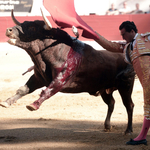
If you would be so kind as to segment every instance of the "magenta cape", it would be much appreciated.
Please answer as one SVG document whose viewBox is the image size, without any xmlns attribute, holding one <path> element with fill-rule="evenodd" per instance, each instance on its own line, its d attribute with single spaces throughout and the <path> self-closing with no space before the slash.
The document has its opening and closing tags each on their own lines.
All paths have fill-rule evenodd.
<svg viewBox="0 0 150 150">
<path fill-rule="evenodd" d="M 74 4 L 74 0 L 43 0 L 44 7 L 45 7 L 50 14 L 51 14 L 52 18 L 57 25 L 63 28 L 72 28 L 72 26 L 74 26 L 80 29 L 83 29 L 82 36 L 86 38 L 94 39 L 95 40 L 99 39 L 98 35 L 94 32 L 92 28 L 84 22 L 76 12 L 75 9 Z"/>
</svg>

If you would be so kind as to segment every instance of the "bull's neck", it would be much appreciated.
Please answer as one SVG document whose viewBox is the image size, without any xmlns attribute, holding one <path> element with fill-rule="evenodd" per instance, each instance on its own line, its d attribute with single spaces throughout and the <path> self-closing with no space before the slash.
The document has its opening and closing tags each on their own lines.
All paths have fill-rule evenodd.
<svg viewBox="0 0 150 150">
<path fill-rule="evenodd" d="M 36 41 L 28 42 L 19 42 L 15 45 L 20 47 L 22 48 L 28 53 L 32 60 L 36 69 L 41 75 L 46 82 L 46 78 L 47 78 L 45 73 L 46 67 L 46 65 L 41 56 L 42 55 L 36 55 L 38 52 L 44 48 L 44 44 L 43 42 L 39 40 L 34 40 Z"/>
</svg>

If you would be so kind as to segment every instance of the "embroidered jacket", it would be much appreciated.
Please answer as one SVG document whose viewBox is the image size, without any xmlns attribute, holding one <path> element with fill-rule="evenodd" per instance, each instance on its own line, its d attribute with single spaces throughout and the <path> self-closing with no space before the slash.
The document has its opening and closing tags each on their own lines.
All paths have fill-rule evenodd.
<svg viewBox="0 0 150 150">
<path fill-rule="evenodd" d="M 125 49 L 124 47 L 125 61 L 128 63 L 132 63 L 134 59 L 135 59 L 141 56 L 146 54 L 150 54 L 150 32 L 148 32 L 144 34 L 138 34 L 137 38 L 136 36 L 136 41 L 132 52 L 130 44 L 132 43 L 130 43 L 126 44 Z"/>
</svg>

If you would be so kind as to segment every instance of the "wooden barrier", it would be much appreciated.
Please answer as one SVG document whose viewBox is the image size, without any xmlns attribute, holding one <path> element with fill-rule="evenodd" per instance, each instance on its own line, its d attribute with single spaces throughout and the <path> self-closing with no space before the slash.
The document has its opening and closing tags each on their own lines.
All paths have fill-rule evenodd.
<svg viewBox="0 0 150 150">
<path fill-rule="evenodd" d="M 97 15 L 81 16 L 82 19 L 90 26 L 96 31 L 109 40 L 122 40 L 122 38 L 119 31 L 119 25 L 124 21 L 128 21 L 126 20 L 133 21 L 134 21 L 138 29 L 139 33 L 144 33 L 149 31 L 150 33 L 150 14 L 137 14 L 133 15 L 119 15 L 107 16 L 105 15 L 101 16 Z M 8 39 L 5 34 L 6 30 L 8 27 L 12 27 L 15 25 L 12 20 L 11 17 L 0 17 L 0 26 L 1 24 L 0 31 L 0 42 L 6 42 Z M 38 20 L 42 20 L 44 19 L 40 16 L 27 16 L 21 17 L 23 16 L 18 16 L 16 17 L 19 22 L 29 21 Z M 57 26 L 53 21 L 51 17 L 49 16 L 48 18 L 53 26 L 53 27 L 57 27 Z M 80 37 L 79 39 L 83 41 L 89 41 L 92 39 L 86 39 L 81 36 Z M 74 36 L 70 28 L 69 29 L 65 29 L 70 35 Z M 80 33 L 83 31 L 79 30 Z"/>
</svg>

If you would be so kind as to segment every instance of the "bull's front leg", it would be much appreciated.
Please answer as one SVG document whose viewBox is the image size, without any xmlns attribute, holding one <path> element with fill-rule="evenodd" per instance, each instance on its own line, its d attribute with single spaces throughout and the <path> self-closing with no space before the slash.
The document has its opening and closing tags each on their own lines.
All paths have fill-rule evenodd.
<svg viewBox="0 0 150 150">
<path fill-rule="evenodd" d="M 21 87 L 17 90 L 15 95 L 9 98 L 5 101 L 1 101 L 0 104 L 0 106 L 7 108 L 13 104 L 19 99 L 25 95 L 29 93 L 29 87 L 28 89 L 27 85 L 25 85 Z"/>
<path fill-rule="evenodd" d="M 39 109 L 40 106 L 44 101 L 52 96 L 61 90 L 61 89 L 73 75 L 75 73 L 76 67 L 75 65 L 74 67 L 70 66 L 66 61 L 67 68 L 65 70 L 63 67 L 62 71 L 60 71 L 56 77 L 51 83 L 44 91 L 43 89 L 40 95 L 40 98 L 31 104 L 26 106 L 28 110 L 29 109 L 31 111 Z"/>
<path fill-rule="evenodd" d="M 40 98 L 31 104 L 26 106 L 28 110 L 29 109 L 31 111 L 39 109 L 40 106 L 44 101 L 52 96 L 58 92 L 67 81 L 67 78 L 63 77 L 63 73 L 61 71 L 58 75 L 44 91 L 43 89 L 40 95 Z"/>
<path fill-rule="evenodd" d="M 57 76 L 55 78 L 46 89 L 41 92 L 40 97 L 40 98 L 31 104 L 26 106 L 28 110 L 29 109 L 31 111 L 39 109 L 40 106 L 44 101 L 52 96 L 61 90 L 62 88 L 67 82 L 76 72 L 80 64 L 81 60 L 81 55 L 79 53 L 75 52 L 71 49 L 68 55 L 66 62 L 63 64 L 62 68 L 57 69 L 59 70 Z"/>
<path fill-rule="evenodd" d="M 26 95 L 30 93 L 31 93 L 37 89 L 42 87 L 44 86 L 43 82 L 41 82 L 37 79 L 35 75 L 32 75 L 25 85 L 21 87 L 17 90 L 15 95 L 11 97 L 4 101 L 2 101 L 0 102 L 0 106 L 7 108 L 13 104 L 17 102 L 17 100 Z"/>
</svg>

